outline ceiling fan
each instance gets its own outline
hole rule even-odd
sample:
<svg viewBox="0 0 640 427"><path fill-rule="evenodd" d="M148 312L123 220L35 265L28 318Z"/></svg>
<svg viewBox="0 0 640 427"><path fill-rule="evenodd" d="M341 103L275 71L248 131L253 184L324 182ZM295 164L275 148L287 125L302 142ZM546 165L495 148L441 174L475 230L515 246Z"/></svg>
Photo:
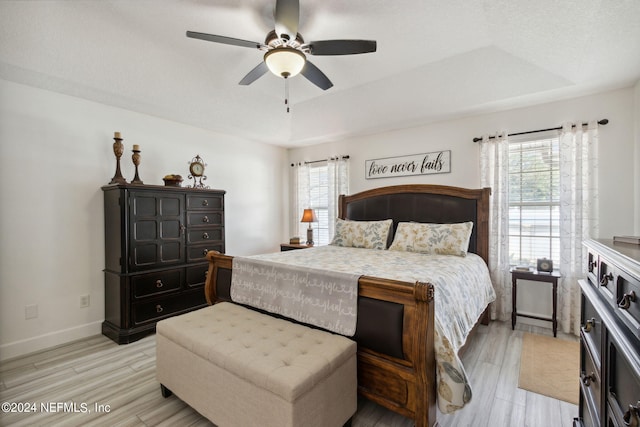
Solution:
<svg viewBox="0 0 640 427"><path fill-rule="evenodd" d="M299 0L276 0L275 11L275 29L268 33L264 43L250 41L223 36L190 31L186 32L187 37L208 41L244 47L255 48L265 52L262 62L249 72L238 84L243 85L249 85L269 71L277 76L287 79L300 73L315 85L324 90L330 89L334 85L323 72L307 59L307 55L346 55L376 52L376 41L370 40L327 40L305 43L302 37L298 32L299 16Z"/></svg>

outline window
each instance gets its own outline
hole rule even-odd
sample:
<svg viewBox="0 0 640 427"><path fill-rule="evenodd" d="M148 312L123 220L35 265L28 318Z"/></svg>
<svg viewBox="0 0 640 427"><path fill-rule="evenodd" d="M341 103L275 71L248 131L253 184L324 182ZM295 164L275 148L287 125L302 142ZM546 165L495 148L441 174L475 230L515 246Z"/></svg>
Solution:
<svg viewBox="0 0 640 427"><path fill-rule="evenodd" d="M558 136L549 138L525 141L509 141L509 257L511 265L520 264L535 265L536 259L544 257L558 260L560 252L560 205L559 140Z"/></svg>
<svg viewBox="0 0 640 427"><path fill-rule="evenodd" d="M329 214L328 210L329 200L328 167L327 163L309 165L309 208L314 210L318 220L318 223L311 223L311 226L314 230L314 241L315 245L327 245L329 242ZM306 236L306 231L309 225L308 223L300 223L299 232L301 236Z"/></svg>

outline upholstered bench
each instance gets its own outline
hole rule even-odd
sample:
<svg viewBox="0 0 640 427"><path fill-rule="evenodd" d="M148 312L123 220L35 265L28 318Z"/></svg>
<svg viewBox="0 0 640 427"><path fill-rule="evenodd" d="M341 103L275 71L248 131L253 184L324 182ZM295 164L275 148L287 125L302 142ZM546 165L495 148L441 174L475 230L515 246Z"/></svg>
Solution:
<svg viewBox="0 0 640 427"><path fill-rule="evenodd" d="M157 325L157 379L161 384L163 396L167 397L173 392L181 399L218 426L329 427L348 424L357 407L356 343L344 337L259 313L235 304L225 302L161 321Z"/></svg>

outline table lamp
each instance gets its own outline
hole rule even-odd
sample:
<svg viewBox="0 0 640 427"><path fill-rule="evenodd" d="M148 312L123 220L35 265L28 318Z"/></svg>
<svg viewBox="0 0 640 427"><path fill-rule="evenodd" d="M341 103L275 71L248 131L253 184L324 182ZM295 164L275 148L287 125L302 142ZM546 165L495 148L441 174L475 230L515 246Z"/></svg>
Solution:
<svg viewBox="0 0 640 427"><path fill-rule="evenodd" d="M313 230L311 226L311 222L318 222L317 218L313 209L304 209L303 215L301 221L301 222L305 222L309 223L307 231L307 239L306 244L312 247L314 243L313 240Z"/></svg>

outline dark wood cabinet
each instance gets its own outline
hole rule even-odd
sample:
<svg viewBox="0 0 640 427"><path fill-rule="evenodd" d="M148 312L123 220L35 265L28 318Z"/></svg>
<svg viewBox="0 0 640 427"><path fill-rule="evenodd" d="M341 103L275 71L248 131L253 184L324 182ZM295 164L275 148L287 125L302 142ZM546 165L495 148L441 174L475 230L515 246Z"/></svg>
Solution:
<svg viewBox="0 0 640 427"><path fill-rule="evenodd" d="M579 417L573 423L578 426L640 426L640 246L603 240L586 240L585 245L588 251L587 279L579 281L582 294L581 333L581 364Z"/></svg>
<svg viewBox="0 0 640 427"><path fill-rule="evenodd" d="M105 320L102 325L102 333L120 344L129 343L155 331L155 323L161 319L205 306L204 287L208 266L205 256L209 250L225 252L224 211L224 190L200 190L176 187L125 184L104 186L105 236Z"/></svg>

